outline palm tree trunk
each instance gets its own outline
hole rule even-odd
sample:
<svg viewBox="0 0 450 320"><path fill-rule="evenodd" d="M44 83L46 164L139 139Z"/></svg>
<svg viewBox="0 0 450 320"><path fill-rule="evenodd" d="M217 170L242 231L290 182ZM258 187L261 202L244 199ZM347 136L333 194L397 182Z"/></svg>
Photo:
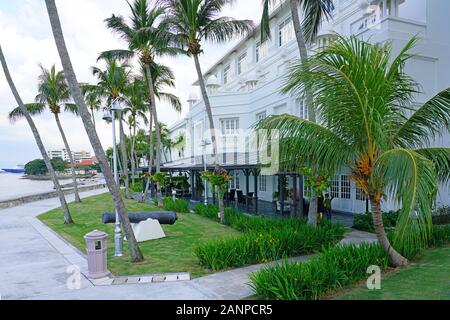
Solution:
<svg viewBox="0 0 450 320"><path fill-rule="evenodd" d="M6 61L1 46L0 47L0 61L2 65L4 72L6 78L12 92L19 107L24 115L33 134L34 138L48 170L50 176L53 182L54 186L59 198L63 212L65 224L74 224L63 192L50 161L37 128L34 122L23 103L23 102L16 88L8 69Z"/></svg>
<svg viewBox="0 0 450 320"><path fill-rule="evenodd" d="M200 86L202 95L204 102L206 111L208 116L210 132L211 132L212 154L213 159L215 168L218 169L219 167L219 163L215 127L211 107L210 101L207 92L202 72L198 54L193 54L195 65ZM224 211L224 207L223 201L219 201L219 210L220 212ZM216 187L216 194L220 193L218 187Z"/></svg>
<svg viewBox="0 0 450 320"><path fill-rule="evenodd" d="M137 117L133 116L133 131L132 133L130 128L131 146L131 153L130 157L132 173L131 172L132 178L132 182L134 186L135 182L136 164L135 150L136 136L136 118Z"/></svg>
<svg viewBox="0 0 450 320"><path fill-rule="evenodd" d="M149 175L146 182L146 186L143 194L141 199L141 203L145 202L148 197L148 193L150 188L151 182L151 178L153 167L153 113L151 109L152 108L150 105L149 126L149 148L148 169L149 167L148 173Z"/></svg>
<svg viewBox="0 0 450 320"><path fill-rule="evenodd" d="M395 267L405 266L409 264L408 260L399 253L392 247L388 238L385 231L382 218L381 206L380 201L377 197L370 197L371 206L372 210L372 214L374 227L378 240L380 244L388 254L390 259L391 264Z"/></svg>
<svg viewBox="0 0 450 320"><path fill-rule="evenodd" d="M300 56L301 61L304 62L307 60L308 56L305 38L304 37L299 14L298 8L299 0L289 0L289 4L290 6L293 24ZM312 95L307 91L306 97L306 101L308 109L309 120L316 123L315 109L313 103Z"/></svg>
<svg viewBox="0 0 450 320"><path fill-rule="evenodd" d="M94 110L95 109L91 108L91 115L94 128L95 129L96 129L96 125L95 118Z"/></svg>
<svg viewBox="0 0 450 320"><path fill-rule="evenodd" d="M151 74L151 69L149 64L145 64L147 78L149 85L151 108L154 120L156 137L156 159L155 163L156 167L156 173L160 173L161 157L161 134L160 127L157 114L156 105L155 93L152 75ZM161 186L159 182L157 182L157 193L158 207L163 207L162 197L161 190Z"/></svg>
<svg viewBox="0 0 450 320"><path fill-rule="evenodd" d="M143 260L143 256L140 250L131 226L128 215L126 211L124 203L120 195L120 191L118 186L115 182L105 153L92 122L89 111L86 105L78 83L65 42L57 10L54 0L46 0L46 5L51 24L56 46L58 50L67 81L73 98L78 107L85 129L100 165L105 178L106 183L109 189L118 212L121 225L128 242L132 262L139 262Z"/></svg>
<svg viewBox="0 0 450 320"><path fill-rule="evenodd" d="M125 136L123 126L123 122L122 117L120 114L118 118L119 123L120 145L122 157L122 168L124 177L125 189L126 198L130 198L129 183L128 160L127 152L126 151Z"/></svg>
<svg viewBox="0 0 450 320"><path fill-rule="evenodd" d="M193 55L194 58L197 74L199 81L200 86L202 95L204 101L205 107L209 122L209 126L211 134L211 141L213 150L212 151L212 155L214 162L216 168L219 168L219 164L217 150L217 146L216 135L213 117L211 107L210 101L207 92L200 64L198 54Z"/></svg>
<svg viewBox="0 0 450 320"><path fill-rule="evenodd" d="M67 139L60 121L59 116L56 112L54 116L63 141L65 147L69 157L71 172L73 182L74 186L75 202L79 203L81 200L79 194L78 185L76 179L75 169L73 156L69 145Z"/></svg>
<svg viewBox="0 0 450 320"><path fill-rule="evenodd" d="M317 195L314 190L311 190L311 194L309 206L308 215L308 225L315 227L317 226L317 220L318 214L317 216L318 206L318 202Z"/></svg>

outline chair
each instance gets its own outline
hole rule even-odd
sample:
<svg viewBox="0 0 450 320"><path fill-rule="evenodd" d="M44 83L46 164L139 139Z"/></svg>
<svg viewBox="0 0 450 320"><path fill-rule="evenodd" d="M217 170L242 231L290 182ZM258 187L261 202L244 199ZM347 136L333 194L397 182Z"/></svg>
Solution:
<svg viewBox="0 0 450 320"><path fill-rule="evenodd" d="M229 193L228 194L228 199L226 200L231 201L235 201L235 199L236 189L230 189Z"/></svg>
<svg viewBox="0 0 450 320"><path fill-rule="evenodd" d="M243 195L243 191L241 190L237 190L238 203L243 204L245 203L245 197Z"/></svg>
<svg viewBox="0 0 450 320"><path fill-rule="evenodd" d="M253 200L254 192L249 192L247 196L248 200L248 202L249 206L253 206Z"/></svg>

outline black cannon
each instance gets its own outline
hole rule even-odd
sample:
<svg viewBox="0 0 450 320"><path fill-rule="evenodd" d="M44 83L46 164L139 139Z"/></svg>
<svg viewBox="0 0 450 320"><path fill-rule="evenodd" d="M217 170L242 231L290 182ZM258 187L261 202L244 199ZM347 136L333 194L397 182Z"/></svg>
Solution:
<svg viewBox="0 0 450 320"><path fill-rule="evenodd" d="M158 220L160 224L171 225L175 224L178 218L176 212L140 212L136 213L128 213L129 218L131 223L137 223L151 219ZM105 224L111 223L115 223L116 221L115 217L115 213L104 212L102 216L102 222Z"/></svg>

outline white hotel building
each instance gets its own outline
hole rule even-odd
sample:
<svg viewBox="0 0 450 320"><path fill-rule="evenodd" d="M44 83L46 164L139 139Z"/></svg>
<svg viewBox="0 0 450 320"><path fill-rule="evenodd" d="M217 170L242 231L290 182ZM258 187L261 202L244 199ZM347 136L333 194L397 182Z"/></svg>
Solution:
<svg viewBox="0 0 450 320"><path fill-rule="evenodd" d="M259 28L242 40L203 74L208 85L215 125L222 135L217 139L234 140L262 117L287 113L307 118L307 109L303 102L294 96L278 94L289 64L295 61L299 56L288 5L281 5L273 9L271 16L271 39L261 44ZM346 36L354 35L372 42L392 42L395 53L413 36L417 34L422 38L414 50L417 55L408 62L406 72L418 81L422 86L423 94L417 97L417 102L422 103L440 91L450 86L450 20L447 16L450 11L450 0L335 0L335 8L332 20L323 24L316 42L309 48L311 53L325 46L339 34ZM171 160L165 167L183 168L203 165L201 141L208 136L208 122L203 101L195 94L191 94L189 101L189 111L186 118L169 128L173 139L181 134L186 137L184 146L172 151ZM333 210L356 213L365 211L366 201L351 179L345 168L333 177L331 192L336 198L333 202ZM278 190L278 176L258 176L256 184L257 193L260 200L272 201L274 192ZM222 165L255 163L255 159L240 152L218 148ZM249 191L255 192L255 180L251 175L248 181L250 190L245 190L247 185L243 170L234 170L235 180L230 187L242 189L245 195ZM449 204L449 190L442 186L438 198L438 204ZM449 146L450 138L447 134L435 144ZM295 179L288 177L289 188L292 188ZM393 205L385 202L385 209L391 209ZM242 141L238 147L242 149Z"/></svg>

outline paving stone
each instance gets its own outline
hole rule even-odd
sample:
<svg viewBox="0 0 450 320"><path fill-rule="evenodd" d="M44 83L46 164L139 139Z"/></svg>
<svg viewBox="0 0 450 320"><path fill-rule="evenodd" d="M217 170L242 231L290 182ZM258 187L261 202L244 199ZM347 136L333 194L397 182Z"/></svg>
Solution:
<svg viewBox="0 0 450 320"><path fill-rule="evenodd" d="M153 282L164 282L166 277L163 275L155 275L157 276L153 276Z"/></svg>
<svg viewBox="0 0 450 320"><path fill-rule="evenodd" d="M141 278L137 277L128 277L127 282L127 284L135 284L139 283L139 279Z"/></svg>
<svg viewBox="0 0 450 320"><path fill-rule="evenodd" d="M165 282L174 282L178 281L178 275L176 274L172 274L170 275L166 275L165 280Z"/></svg>
<svg viewBox="0 0 450 320"><path fill-rule="evenodd" d="M122 277L118 278L115 278L113 282L113 285L122 285L126 283L127 279L126 277Z"/></svg>
<svg viewBox="0 0 450 320"><path fill-rule="evenodd" d="M104 284L106 283L111 285L114 280L114 279L109 277L103 277L105 278L95 279L91 279L91 282L96 286L106 285Z"/></svg>
<svg viewBox="0 0 450 320"><path fill-rule="evenodd" d="M146 277L142 277L139 279L139 283L149 283L153 282L153 276L144 276Z"/></svg>
<svg viewBox="0 0 450 320"><path fill-rule="evenodd" d="M190 274L188 273L182 273L184 274L179 274L178 276L178 280L181 281L189 281L190 279Z"/></svg>

